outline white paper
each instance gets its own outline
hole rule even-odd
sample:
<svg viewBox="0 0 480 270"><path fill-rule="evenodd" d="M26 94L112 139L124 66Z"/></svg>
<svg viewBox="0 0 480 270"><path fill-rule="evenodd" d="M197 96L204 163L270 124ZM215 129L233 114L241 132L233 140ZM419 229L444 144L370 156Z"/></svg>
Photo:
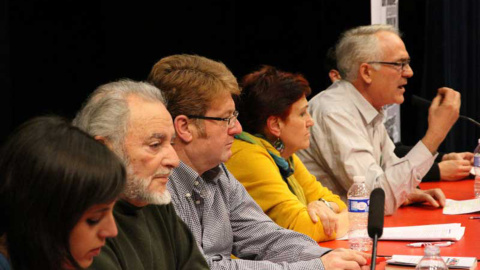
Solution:
<svg viewBox="0 0 480 270"><path fill-rule="evenodd" d="M476 258L472 257L441 257L446 263L449 268L464 268L468 269L476 265ZM423 256L417 256L397 255L393 255L391 259L386 261L389 264L396 264L400 265L413 266L417 265L420 260Z"/></svg>
<svg viewBox="0 0 480 270"><path fill-rule="evenodd" d="M421 225L419 226L392 227L388 227L384 228L382 236L379 240L394 240L417 241L440 241L445 240L456 241L460 240L463 236L465 231L465 227L462 227L460 223L449 223L447 224ZM337 238L337 240L348 240L348 235L341 238Z"/></svg>
<svg viewBox="0 0 480 270"><path fill-rule="evenodd" d="M445 207L443 209L443 214L450 215L463 214L467 213L471 213L480 211L480 198L476 198L478 199L462 200L459 201L455 200L448 199L447 198Z"/></svg>
<svg viewBox="0 0 480 270"><path fill-rule="evenodd" d="M465 231L465 227L461 227L461 223L451 223L449 224L445 224L425 225L417 226L395 227L390 227L384 228L383 234L380 240L393 240L430 241L451 240L456 241L460 240L463 236Z"/></svg>

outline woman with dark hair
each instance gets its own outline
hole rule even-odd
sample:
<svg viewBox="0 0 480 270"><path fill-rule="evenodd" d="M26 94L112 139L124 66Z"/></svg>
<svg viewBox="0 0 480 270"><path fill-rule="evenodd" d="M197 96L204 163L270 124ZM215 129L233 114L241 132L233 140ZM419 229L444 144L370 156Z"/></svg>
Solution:
<svg viewBox="0 0 480 270"><path fill-rule="evenodd" d="M240 119L244 129L241 134L237 135L232 147L232 156L226 163L227 167L244 186L264 211L268 215L280 226L308 235L318 242L333 239L346 233L348 228L346 206L339 197L323 186L307 170L295 153L298 149L304 149L309 146L310 128L314 124L307 110L308 103L305 97L310 94L311 90L304 76L280 71L271 66L265 66L258 71L245 76L242 83L243 88L239 103Z"/></svg>
<svg viewBox="0 0 480 270"><path fill-rule="evenodd" d="M0 239L5 239L6 255L14 270L31 269L75 269L88 267L92 262L94 256L98 255L107 237L113 237L118 233L112 213L115 201L124 188L126 174L122 163L110 150L87 134L58 117L40 117L31 120L20 126L4 144L0 157Z"/></svg>

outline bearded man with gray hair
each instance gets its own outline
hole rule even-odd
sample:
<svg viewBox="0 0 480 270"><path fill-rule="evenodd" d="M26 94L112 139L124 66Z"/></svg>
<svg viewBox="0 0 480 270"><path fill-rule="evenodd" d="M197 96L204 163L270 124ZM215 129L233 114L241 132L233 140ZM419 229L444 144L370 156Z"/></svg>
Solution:
<svg viewBox="0 0 480 270"><path fill-rule="evenodd" d="M312 127L310 147L297 153L311 173L334 193L340 195L345 201L347 192L353 182L353 177L357 175L366 176L366 183L368 188L382 187L386 193L385 209L387 214L392 214L399 206L419 202L427 202L436 207L443 206L446 198L440 189L435 189L423 191L416 188L433 163L438 147L458 118L460 105L460 94L452 89L444 87L440 88L429 110L429 125L426 134L406 156L400 159L394 153L395 146L389 137L383 124L383 106L394 103L401 104L404 100L403 96L408 78L413 76L409 55L397 29L388 25L369 25L350 29L342 35L335 49L338 66L342 80L336 82L310 100L308 110L316 124Z"/></svg>
<svg viewBox="0 0 480 270"><path fill-rule="evenodd" d="M186 225L178 218L171 203L171 197L166 187L171 170L179 165L179 159L171 144L175 133L171 116L166 109L164 99L159 89L147 83L122 80L100 86L91 95L84 106L78 113L73 123L107 146L123 160L127 169L127 184L122 196L115 205L114 214L118 229L118 237L108 240L100 255L93 262L91 269L208 269L208 266L196 244L193 236ZM93 221L103 219L103 214L99 213Z"/></svg>

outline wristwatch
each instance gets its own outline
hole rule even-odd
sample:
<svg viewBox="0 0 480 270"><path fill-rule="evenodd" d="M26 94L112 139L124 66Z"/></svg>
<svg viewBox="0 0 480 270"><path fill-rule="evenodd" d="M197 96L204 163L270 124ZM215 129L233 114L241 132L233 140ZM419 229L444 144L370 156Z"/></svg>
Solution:
<svg viewBox="0 0 480 270"><path fill-rule="evenodd" d="M317 200L319 201L323 201L321 202L325 203L325 205L333 211L334 211L334 210L331 204L329 204L331 203L327 201L322 198L321 198Z"/></svg>

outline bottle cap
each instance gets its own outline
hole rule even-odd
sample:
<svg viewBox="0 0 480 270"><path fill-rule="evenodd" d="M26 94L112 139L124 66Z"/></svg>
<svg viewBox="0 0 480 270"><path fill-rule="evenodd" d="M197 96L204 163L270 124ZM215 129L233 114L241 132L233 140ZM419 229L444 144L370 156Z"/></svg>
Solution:
<svg viewBox="0 0 480 270"><path fill-rule="evenodd" d="M439 246L433 245L426 245L424 249L425 256L426 255L438 255L440 254L440 250Z"/></svg>
<svg viewBox="0 0 480 270"><path fill-rule="evenodd" d="M365 176L354 176L353 178L354 182L365 182Z"/></svg>

